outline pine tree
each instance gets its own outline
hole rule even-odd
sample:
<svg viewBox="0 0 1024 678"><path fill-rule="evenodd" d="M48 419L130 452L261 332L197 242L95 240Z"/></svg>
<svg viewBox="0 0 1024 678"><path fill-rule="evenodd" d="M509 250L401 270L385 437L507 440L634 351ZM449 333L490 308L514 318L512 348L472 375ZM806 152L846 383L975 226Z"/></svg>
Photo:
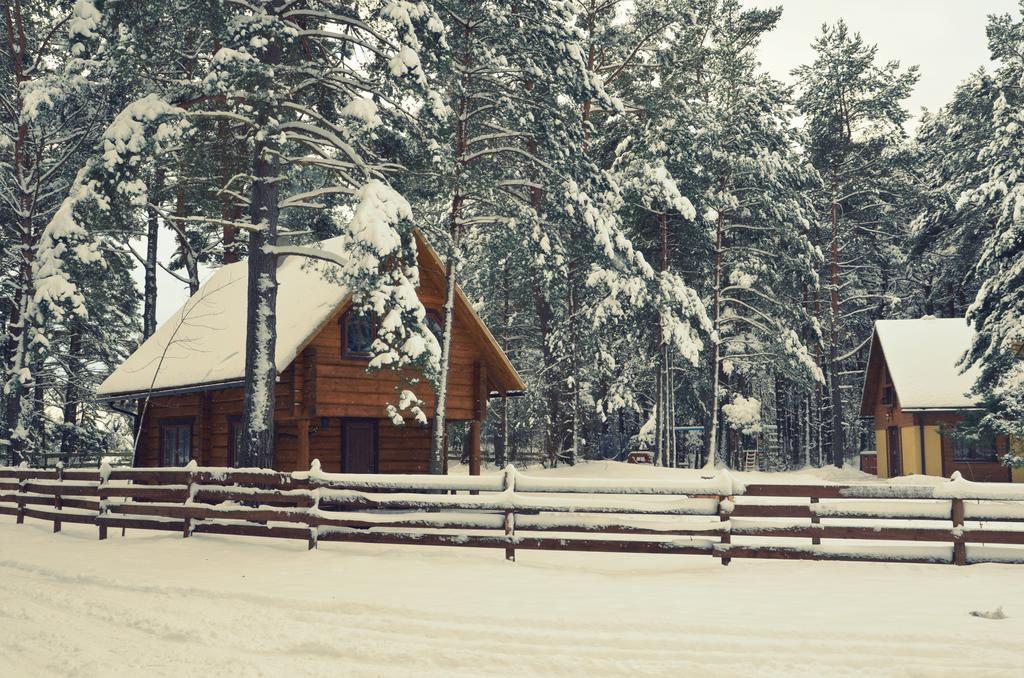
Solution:
<svg viewBox="0 0 1024 678"><path fill-rule="evenodd" d="M10 294L2 315L5 321L3 357L3 425L0 429L0 447L7 449L13 463L42 452L47 387L43 372L54 343L56 325L72 316L86 317L83 300L63 261L68 258L89 262L98 260L94 238L67 218L63 197L75 189L76 171L98 137L107 116L102 64L93 58L100 47L98 29L102 16L90 2L34 2L27 0L11 0L0 5L3 20L0 34L0 77L4 83L0 97L0 196L6 216L0 241L11 258L5 262L3 285Z"/></svg>
<svg viewBox="0 0 1024 678"><path fill-rule="evenodd" d="M899 251L904 237L900 216L891 210L896 192L889 184L893 177L905 172L905 159L900 157L908 114L902 104L917 79L917 67L902 69L898 62L877 63L877 50L841 21L833 26L826 25L814 45L815 61L796 70L800 91L798 107L807 120L808 154L825 185L817 203L825 216L817 242L826 254L827 314L819 319L826 331L823 366L828 382L832 462L842 467L847 451L847 428L852 426L853 398L842 394L848 375L861 375L872 322L896 303L894 277L901 267L891 256Z"/></svg>
<svg viewBox="0 0 1024 678"><path fill-rule="evenodd" d="M989 431L1016 436L1024 435L1024 327L1024 220L1021 215L1024 202L1024 185L1019 177L1024 160L1021 149L1024 136L1019 121L1024 101L1024 91L1021 86L1024 69L1021 48L1024 43L1024 22L1016 21L1007 14L990 17L988 28L989 44L993 57L1002 63L994 81L998 91L992 111L992 135L976 160L986 175L984 182L961 196L960 205L969 215L983 208L994 226L984 239L976 270L983 281L975 299L967 311L967 318L976 330L976 337L966 362L980 367L980 376L973 390L983 398L986 413L979 425ZM1018 451L1006 457L1003 462L1013 466L1024 466L1024 457ZM967 163L968 170L977 166Z"/></svg>
<svg viewBox="0 0 1024 678"><path fill-rule="evenodd" d="M980 153L992 142L996 127L993 120L993 108L1000 91L991 75L979 70L958 87L951 102L936 112L924 115L914 138L914 164L919 168L921 193L917 200L920 207L912 226L908 260L911 264L910 276L913 281L908 301L914 315L935 315L949 317L963 317L982 282L981 269L976 268L976 256L993 230L994 219L984 203L960 199L964 193L973 191L989 179L989 166Z"/></svg>

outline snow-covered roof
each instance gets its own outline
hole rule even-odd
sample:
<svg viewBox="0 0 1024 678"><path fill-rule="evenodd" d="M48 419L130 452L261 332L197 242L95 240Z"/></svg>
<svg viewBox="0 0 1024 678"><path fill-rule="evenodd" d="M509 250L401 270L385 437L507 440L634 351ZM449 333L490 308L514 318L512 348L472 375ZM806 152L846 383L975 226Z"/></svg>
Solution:
<svg viewBox="0 0 1024 678"><path fill-rule="evenodd" d="M200 289L99 386L97 396L164 390L194 385L239 381L244 378L247 283L247 261L222 266L202 285ZM278 272L277 334L275 364L279 373L288 367L304 344L332 315L348 294L347 289L329 280L304 256L284 256L279 259ZM323 241L322 248L340 254L340 238Z"/></svg>
<svg viewBox="0 0 1024 678"><path fill-rule="evenodd" d="M103 398L200 386L239 384L244 377L245 336L247 297L247 261L221 266L197 292L100 385L96 396ZM348 289L322 275L321 268L330 264L316 263L303 255L278 256L277 334L275 362L278 373L283 372L312 338L333 316L348 299ZM457 285L455 302L456 316L479 342L489 368L488 378L499 391L525 390L525 385L507 357ZM421 278L427 273L443 276L444 267L437 255L421 235L417 234ZM342 237L319 242L319 247L329 253L342 255Z"/></svg>
<svg viewBox="0 0 1024 678"><path fill-rule="evenodd" d="M870 371L878 358L883 358L891 376L900 407L905 410L942 409L960 409L977 407L980 400L967 394L972 388L979 374L978 366L972 366L962 373L960 361L970 347L974 336L974 331L963 318L922 318L910 320L880 320L875 323L872 354L880 347L882 356L872 355L868 367Z"/></svg>

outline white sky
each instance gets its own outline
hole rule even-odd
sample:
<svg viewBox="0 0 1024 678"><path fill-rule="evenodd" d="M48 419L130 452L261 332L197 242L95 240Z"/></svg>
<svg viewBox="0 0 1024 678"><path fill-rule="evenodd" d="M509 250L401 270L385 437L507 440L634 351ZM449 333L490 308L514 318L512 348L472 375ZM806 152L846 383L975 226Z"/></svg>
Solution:
<svg viewBox="0 0 1024 678"><path fill-rule="evenodd" d="M766 69L777 78L790 82L789 72L796 66L810 62L814 56L810 45L820 32L823 23L833 23L841 17L869 43L878 44L880 60L899 60L904 66L919 65L920 80L908 103L909 110L916 117L922 107L934 110L949 100L957 84L979 67L990 63L985 28L988 14L1019 13L1018 0L743 0L745 5L753 7L783 6L783 15L775 30L766 36L760 48L761 59Z"/></svg>

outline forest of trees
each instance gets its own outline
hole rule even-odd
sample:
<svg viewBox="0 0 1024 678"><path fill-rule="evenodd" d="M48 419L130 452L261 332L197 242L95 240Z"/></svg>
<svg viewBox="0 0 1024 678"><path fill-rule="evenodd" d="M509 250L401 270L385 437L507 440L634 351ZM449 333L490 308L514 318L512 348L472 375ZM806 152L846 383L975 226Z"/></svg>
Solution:
<svg viewBox="0 0 1024 678"><path fill-rule="evenodd" d="M839 463L874 445L872 427L859 418L862 378L875 319L966 316L979 334L968 360L981 363L986 428L1024 436L1024 154L1024 23L1009 15L988 18L992 64L980 67L940 110L924 112L912 136L907 101L919 76L916 67L881 60L874 45L840 20L807 37L815 55L784 83L768 75L758 61L759 42L781 20L782 8L752 9L737 0L347 0L0 0L0 462L91 459L131 447L131 421L91 398L97 384L156 327L163 270L196 293L204 270L244 258L250 261L246 355L245 460L260 466L272 459L276 256L318 256L315 241L342 234L350 254L331 269L361 310L402 320L380 325L373 369L418 368L443 395L451 332L450 302L439 346L416 299L415 229L422 231L444 259L449 290L460 284L526 381L526 393L494 401L484 430L496 464L618 458L633 445L649 444L662 465L741 464L743 450L760 444L772 469ZM390 414L444 423L444 398L428 413L405 391ZM440 470L443 438L437 425L432 469Z"/></svg>

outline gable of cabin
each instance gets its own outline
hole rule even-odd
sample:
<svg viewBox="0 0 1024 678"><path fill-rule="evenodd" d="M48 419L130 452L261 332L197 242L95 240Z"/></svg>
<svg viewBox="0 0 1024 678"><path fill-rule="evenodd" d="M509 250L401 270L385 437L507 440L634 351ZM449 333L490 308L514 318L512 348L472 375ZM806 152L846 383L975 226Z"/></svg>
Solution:
<svg viewBox="0 0 1024 678"><path fill-rule="evenodd" d="M374 471L384 473L422 473L428 470L432 428L408 419L404 426L395 426L386 416L386 405L396 403L399 393L416 373L387 370L367 371L368 359L346 356L342 346L351 303L346 300L298 350L296 359L280 373L275 389L275 469L286 471L307 469L312 459L318 459L326 472L347 472L345 430L353 422L373 424ZM141 407L140 436L135 462L139 466L180 466L192 459L202 466L235 466L234 439L240 430L245 391L239 386L225 388L197 388L173 394L155 395ZM489 394L519 389L523 385L482 323L461 294L456 298L446 413L447 421L472 421L477 430L486 413ZM444 272L435 253L421 245L419 257L421 283L417 293L428 312L443 318ZM430 384L422 381L410 388L423 400L423 411L431 418L436 397Z"/></svg>

